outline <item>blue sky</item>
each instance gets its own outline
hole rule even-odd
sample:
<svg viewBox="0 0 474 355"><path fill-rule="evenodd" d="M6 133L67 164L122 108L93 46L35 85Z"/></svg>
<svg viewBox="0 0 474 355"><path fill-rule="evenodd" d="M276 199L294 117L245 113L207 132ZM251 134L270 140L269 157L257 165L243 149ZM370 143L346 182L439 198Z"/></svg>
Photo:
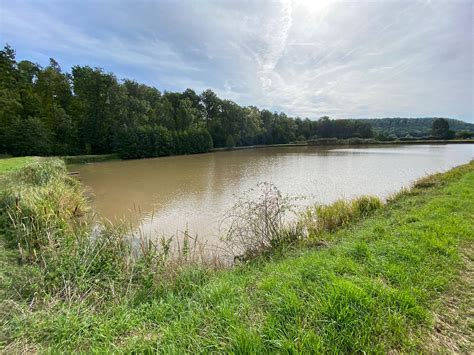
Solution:
<svg viewBox="0 0 474 355"><path fill-rule="evenodd" d="M313 119L325 115L336 118L349 117L417 117L438 116L459 118L473 123L473 1L467 1L275 1L158 1L122 0L42 1L0 0L0 39L16 48L18 59L27 59L46 66L50 57L55 58L67 72L76 64L102 67L106 71L115 73L118 78L130 78L156 87L162 91L181 91L189 87L199 92L210 87L221 97L231 99L242 105L253 105Z"/></svg>

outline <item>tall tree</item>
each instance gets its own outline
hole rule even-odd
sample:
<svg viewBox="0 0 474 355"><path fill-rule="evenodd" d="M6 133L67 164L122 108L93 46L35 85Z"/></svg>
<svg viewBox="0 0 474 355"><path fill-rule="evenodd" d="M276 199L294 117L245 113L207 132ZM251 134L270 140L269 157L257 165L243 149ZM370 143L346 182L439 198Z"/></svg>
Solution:
<svg viewBox="0 0 474 355"><path fill-rule="evenodd" d="M191 128L193 124L197 123L198 111L194 108L191 100L187 98L184 98L179 101L179 105L176 112L175 125L176 129L180 131L187 130Z"/></svg>
<svg viewBox="0 0 474 355"><path fill-rule="evenodd" d="M217 120L219 115L221 112L221 108L222 102L217 96L211 89L207 89L200 96L203 107L204 105L205 114L204 119L206 123L206 127L210 128L210 124L213 120Z"/></svg>
<svg viewBox="0 0 474 355"><path fill-rule="evenodd" d="M112 147L113 126L113 118L110 112L110 89L118 84L114 74L107 74L98 68L76 66L72 68L73 85L76 102L75 111L76 119L79 123L80 127L79 131L81 144L83 146L86 153L106 153L110 152Z"/></svg>
<svg viewBox="0 0 474 355"><path fill-rule="evenodd" d="M36 79L33 85L34 91L39 98L41 107L40 114L45 127L49 132L51 136L52 148L52 153L57 154L72 154L77 152L77 128L72 119L68 113L70 107L72 96L72 92L71 83L68 76L61 71L61 67L54 59L50 58L49 66L36 72Z"/></svg>
<svg viewBox="0 0 474 355"><path fill-rule="evenodd" d="M439 118L434 121L433 120L432 129L432 134L434 137L444 139L448 138L449 134L449 125L448 121L442 118Z"/></svg>

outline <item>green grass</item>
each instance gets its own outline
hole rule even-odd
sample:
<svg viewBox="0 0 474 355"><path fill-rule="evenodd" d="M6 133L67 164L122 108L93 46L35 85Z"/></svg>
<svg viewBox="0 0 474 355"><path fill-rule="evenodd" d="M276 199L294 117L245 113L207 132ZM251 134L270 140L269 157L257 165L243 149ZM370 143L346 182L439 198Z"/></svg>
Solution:
<svg viewBox="0 0 474 355"><path fill-rule="evenodd" d="M74 295L74 279L70 277L59 292L42 293L40 289L24 290L27 277L35 281L42 264L20 266L6 262L2 266L2 282L10 291L3 293L0 344L6 352L34 351L47 352L63 351L196 353L209 352L257 353L278 352L356 352L385 353L390 351L405 352L444 352L445 343L433 341L439 337L434 330L437 311L450 291L465 282L472 285L471 276L459 277L467 260L462 257L474 240L474 161L447 173L423 179L412 190L397 194L384 208L368 200L356 208L359 218L352 219L336 211L334 206L326 210L327 226L312 235L312 239L228 270L215 270L194 266L180 268L169 283L157 282L155 278L167 278L164 274L147 275L136 282L130 278L129 287L116 290L110 273L97 274L97 287L88 284L85 291ZM472 325L461 323L460 336L468 339L472 334ZM469 353L472 341L460 346L459 351ZM458 317L447 310L445 315L448 319ZM373 215L363 217L368 208ZM19 297L15 290L27 296Z"/></svg>
<svg viewBox="0 0 474 355"><path fill-rule="evenodd" d="M102 154L100 155L87 155L67 156L61 157L67 165L68 164L83 164L88 163L101 162L120 159L117 154Z"/></svg>
<svg viewBox="0 0 474 355"><path fill-rule="evenodd" d="M16 157L14 158L4 158L0 159L0 175L12 172L26 166L27 165L33 161L34 157Z"/></svg>
<svg viewBox="0 0 474 355"><path fill-rule="evenodd" d="M10 184L10 180L7 176L12 173L22 168L27 167L25 166L40 158L34 157L15 157L13 158L0 158L0 192L6 188Z"/></svg>

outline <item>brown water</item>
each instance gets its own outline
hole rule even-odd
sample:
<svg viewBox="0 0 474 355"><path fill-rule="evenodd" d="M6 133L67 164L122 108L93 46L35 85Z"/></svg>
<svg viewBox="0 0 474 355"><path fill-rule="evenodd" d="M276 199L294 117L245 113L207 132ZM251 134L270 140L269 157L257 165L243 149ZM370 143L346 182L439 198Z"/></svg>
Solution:
<svg viewBox="0 0 474 355"><path fill-rule="evenodd" d="M225 212L233 205L237 196L264 181L273 183L284 193L297 197L306 196L298 203L308 205L315 202L328 203L341 198L349 199L365 194L377 195L383 198L409 185L415 180L427 174L448 169L474 159L474 145L459 145L419 145L341 148L301 147L270 148L211 153L207 154L126 161L116 161L75 166L70 169L80 172L80 179L93 191L93 206L98 215L112 220L125 219L135 227L140 224L144 231L167 236L186 229L193 235L198 234L200 238L212 242L217 240L218 226Z"/></svg>

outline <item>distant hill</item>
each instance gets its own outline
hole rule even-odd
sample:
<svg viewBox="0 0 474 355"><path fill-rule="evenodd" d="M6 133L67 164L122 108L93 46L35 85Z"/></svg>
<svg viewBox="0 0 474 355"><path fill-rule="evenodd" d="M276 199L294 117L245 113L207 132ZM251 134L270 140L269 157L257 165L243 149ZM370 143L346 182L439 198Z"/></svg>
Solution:
<svg viewBox="0 0 474 355"><path fill-rule="evenodd" d="M364 118L357 120L367 123L371 125L375 133L383 133L388 136L406 137L407 136L417 137L430 136L431 134L432 123L437 118L380 118L368 119ZM452 131L465 131L474 132L474 124L469 123L459 120L446 118Z"/></svg>

